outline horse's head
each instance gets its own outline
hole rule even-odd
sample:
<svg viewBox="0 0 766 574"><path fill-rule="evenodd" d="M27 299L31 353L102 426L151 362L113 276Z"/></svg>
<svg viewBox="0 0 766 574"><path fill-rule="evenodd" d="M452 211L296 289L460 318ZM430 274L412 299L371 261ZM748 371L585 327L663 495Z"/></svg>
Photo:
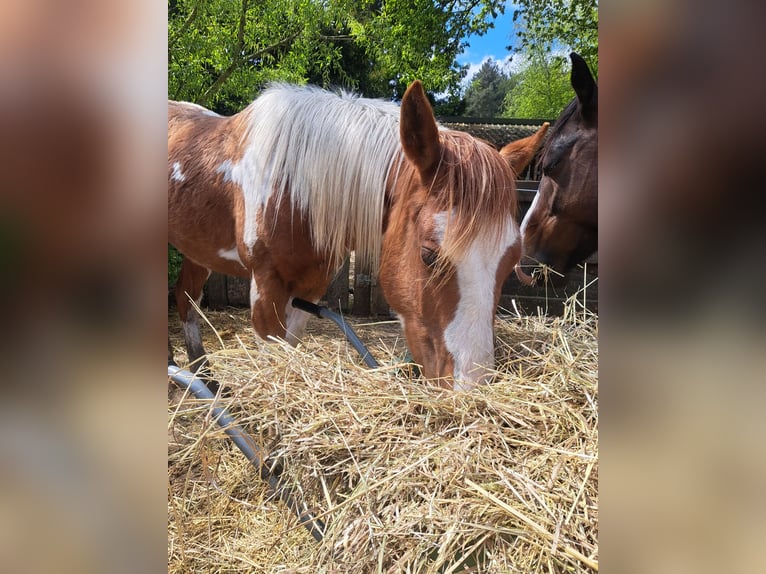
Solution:
<svg viewBox="0 0 766 574"><path fill-rule="evenodd" d="M391 204L385 219L380 281L389 304L401 320L410 351L428 379L440 379L440 384L458 389L468 389L487 380L494 365L494 319L502 285L521 255L520 235L516 221L515 179L510 164L492 147L464 133L439 129L421 84L415 81L406 92L401 105L400 136L404 157L401 169L391 177L387 201Z"/></svg>
<svg viewBox="0 0 766 574"><path fill-rule="evenodd" d="M571 83L576 94L552 127L542 155L542 176L537 194L521 225L525 262L531 259L531 264L546 264L562 275L597 250L597 210L598 102L597 85L584 60L577 53L572 53Z"/></svg>

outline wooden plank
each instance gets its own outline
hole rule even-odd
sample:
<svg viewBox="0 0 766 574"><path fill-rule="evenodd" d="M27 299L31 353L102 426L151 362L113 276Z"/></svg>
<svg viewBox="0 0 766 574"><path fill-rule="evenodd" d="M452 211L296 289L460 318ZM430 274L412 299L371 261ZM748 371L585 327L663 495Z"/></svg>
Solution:
<svg viewBox="0 0 766 574"><path fill-rule="evenodd" d="M250 301L250 295L249 297L251 282L249 279L241 277L227 276L227 288L228 306L244 307L249 307Z"/></svg>
<svg viewBox="0 0 766 574"><path fill-rule="evenodd" d="M354 265L354 300L352 314L359 316L369 316L371 312L371 278L368 269L364 269L357 258Z"/></svg>
<svg viewBox="0 0 766 574"><path fill-rule="evenodd" d="M388 304L385 299L381 285L380 285L378 276L374 276L372 284L371 303L371 314L377 316L383 316L390 317L390 309Z"/></svg>
<svg viewBox="0 0 766 574"><path fill-rule="evenodd" d="M221 273L213 272L209 278L205 286L204 291L206 295L207 306L211 309L215 310L219 310L228 305L227 282L227 277Z"/></svg>
<svg viewBox="0 0 766 574"><path fill-rule="evenodd" d="M347 257L328 288L325 298L328 307L332 310L347 313L350 311L349 299L350 281L349 275L350 267L350 258Z"/></svg>

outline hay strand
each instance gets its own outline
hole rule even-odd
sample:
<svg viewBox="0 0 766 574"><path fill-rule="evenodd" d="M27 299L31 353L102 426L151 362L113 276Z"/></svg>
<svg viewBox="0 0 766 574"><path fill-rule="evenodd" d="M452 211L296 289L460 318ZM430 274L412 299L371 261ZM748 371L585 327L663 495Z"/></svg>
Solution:
<svg viewBox="0 0 766 574"><path fill-rule="evenodd" d="M577 307L561 318L508 316L497 320L496 382L469 393L453 393L402 376L403 341L396 325L354 323L355 330L385 366L369 371L333 325L312 318L307 337L298 348L260 341L253 335L245 309L207 314L218 335L207 334L206 344L222 339L225 348L210 356L215 378L233 389L227 407L269 456L268 464L280 470L312 513L328 523L323 543L316 545L287 509L270 497L256 472L206 414L210 405L183 395L169 397L168 572L256 570L266 572L590 572L598 570L598 461L597 317ZM180 330L170 331L177 358L182 356Z"/></svg>

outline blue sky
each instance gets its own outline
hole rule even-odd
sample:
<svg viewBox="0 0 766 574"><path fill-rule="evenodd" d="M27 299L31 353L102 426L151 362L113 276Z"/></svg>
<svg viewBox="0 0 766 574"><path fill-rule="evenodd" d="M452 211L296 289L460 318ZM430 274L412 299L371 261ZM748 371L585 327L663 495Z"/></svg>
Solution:
<svg viewBox="0 0 766 574"><path fill-rule="evenodd" d="M470 79L481 66L484 60L491 57L499 62L507 62L510 58L511 52L505 47L515 44L514 24L512 18L515 4L510 0L505 2L505 13L494 20L494 28L488 30L484 36L471 36L467 40L470 45L463 53L456 58L461 65L469 64L469 71L464 83L468 83ZM517 55L516 60L521 59Z"/></svg>

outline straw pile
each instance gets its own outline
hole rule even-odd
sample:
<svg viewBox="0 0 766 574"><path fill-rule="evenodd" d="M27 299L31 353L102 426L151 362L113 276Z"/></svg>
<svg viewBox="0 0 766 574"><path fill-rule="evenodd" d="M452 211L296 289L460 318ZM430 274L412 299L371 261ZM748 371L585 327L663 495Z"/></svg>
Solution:
<svg viewBox="0 0 766 574"><path fill-rule="evenodd" d="M286 507L270 495L257 472L210 418L209 404L174 391L169 398L168 572L590 572L598 569L597 319L572 303L565 318L509 317L497 321L497 375L495 383L467 394L444 391L408 377L402 360L404 345L396 325L363 325L350 321L384 368L368 371L332 323L312 318L309 334L299 348L257 340L248 324L247 310L206 314L219 333L205 340L208 349L221 348L213 357L216 377L232 389L233 397L222 399L241 424L270 454L269 464L277 465L308 506L328 524L323 543L316 543ZM171 337L179 359L183 345L176 316L170 315Z"/></svg>

